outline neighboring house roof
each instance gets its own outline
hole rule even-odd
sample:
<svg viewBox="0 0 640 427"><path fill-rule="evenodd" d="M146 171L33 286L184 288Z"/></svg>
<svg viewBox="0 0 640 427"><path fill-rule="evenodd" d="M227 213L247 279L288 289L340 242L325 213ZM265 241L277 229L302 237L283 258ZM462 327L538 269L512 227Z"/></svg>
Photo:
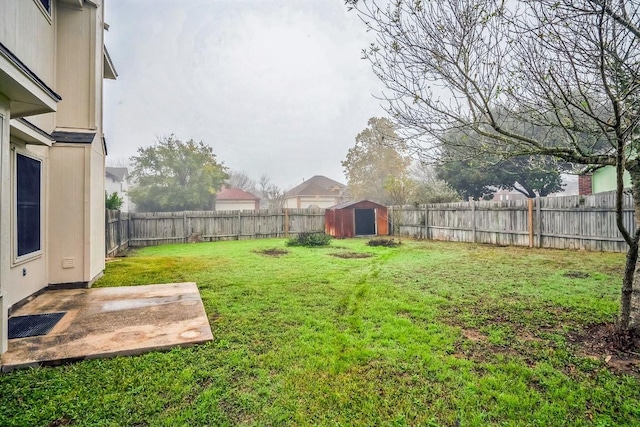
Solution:
<svg viewBox="0 0 640 427"><path fill-rule="evenodd" d="M106 174L111 176L118 180L118 181L123 182L128 175L128 169L125 167L106 167Z"/></svg>
<svg viewBox="0 0 640 427"><path fill-rule="evenodd" d="M252 194L238 188L228 188L222 190L216 195L216 199L220 201L221 200L259 200L259 198Z"/></svg>
<svg viewBox="0 0 640 427"><path fill-rule="evenodd" d="M342 196L346 190L347 186L324 176L316 175L288 191L285 195L286 198L301 196Z"/></svg>

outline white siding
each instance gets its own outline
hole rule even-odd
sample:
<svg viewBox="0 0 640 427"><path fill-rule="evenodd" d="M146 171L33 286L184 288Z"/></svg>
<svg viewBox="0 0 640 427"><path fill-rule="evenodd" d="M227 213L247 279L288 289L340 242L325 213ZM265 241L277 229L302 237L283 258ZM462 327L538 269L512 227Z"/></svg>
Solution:
<svg viewBox="0 0 640 427"><path fill-rule="evenodd" d="M224 201L216 201L216 211L223 211L244 210L255 210L256 202L252 200L232 201L222 200Z"/></svg>
<svg viewBox="0 0 640 427"><path fill-rule="evenodd" d="M340 203L340 199L335 197L329 196L299 196L295 197L292 197L285 200L285 208L298 208L305 209L311 207L328 208L337 204Z"/></svg>

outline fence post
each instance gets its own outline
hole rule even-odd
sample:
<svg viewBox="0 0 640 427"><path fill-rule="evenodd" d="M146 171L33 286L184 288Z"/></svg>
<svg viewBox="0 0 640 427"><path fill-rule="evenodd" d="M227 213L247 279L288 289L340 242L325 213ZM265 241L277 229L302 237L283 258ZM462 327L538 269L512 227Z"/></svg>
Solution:
<svg viewBox="0 0 640 427"><path fill-rule="evenodd" d="M472 197L470 200L471 208L472 238L472 243L476 243L476 228L475 207L475 201Z"/></svg>
<svg viewBox="0 0 640 427"><path fill-rule="evenodd" d="M284 208L284 228L285 238L289 238L289 208Z"/></svg>
<svg viewBox="0 0 640 427"><path fill-rule="evenodd" d="M116 233L117 238L117 242L116 255L121 249L122 244L121 229L121 212L119 209L117 212L117 223L116 221L117 227Z"/></svg>
<svg viewBox="0 0 640 427"><path fill-rule="evenodd" d="M133 239L133 215L135 215L131 212L129 213L128 222L128 246L132 247Z"/></svg>
<svg viewBox="0 0 640 427"><path fill-rule="evenodd" d="M424 215L424 237L427 241L429 239L429 235L428 214L428 204L425 204Z"/></svg>
<svg viewBox="0 0 640 427"><path fill-rule="evenodd" d="M537 238L538 244L537 242L537 247L542 247L542 235L541 214L541 200L538 196L538 198L536 198L536 220Z"/></svg>
<svg viewBox="0 0 640 427"><path fill-rule="evenodd" d="M240 240L242 230L241 229L242 224L241 215L241 210L238 210L238 215L237 217L238 221L237 236L237 240Z"/></svg>
<svg viewBox="0 0 640 427"><path fill-rule="evenodd" d="M109 253L109 243L111 235L111 233L109 227L109 210L105 208L105 230L106 234L105 243L105 257L107 257Z"/></svg>
<svg viewBox="0 0 640 427"><path fill-rule="evenodd" d="M188 237L189 233L187 227L187 211L183 211L183 229L184 239L183 237L184 242L182 243L188 243Z"/></svg>
<svg viewBox="0 0 640 427"><path fill-rule="evenodd" d="M529 243L529 247L532 248L534 247L534 240L533 219L533 204L534 200L532 198L528 198L527 200L528 210L528 223Z"/></svg>

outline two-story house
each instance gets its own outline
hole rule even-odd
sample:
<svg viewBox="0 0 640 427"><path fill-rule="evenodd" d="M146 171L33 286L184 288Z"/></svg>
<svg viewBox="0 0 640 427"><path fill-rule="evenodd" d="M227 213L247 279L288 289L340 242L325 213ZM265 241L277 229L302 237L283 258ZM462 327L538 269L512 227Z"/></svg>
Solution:
<svg viewBox="0 0 640 427"><path fill-rule="evenodd" d="M124 212L133 212L133 206L129 199L128 193L129 185L129 179L128 168L124 167L106 167L105 174L105 189L107 196L116 193L122 200L122 205L119 209Z"/></svg>
<svg viewBox="0 0 640 427"><path fill-rule="evenodd" d="M7 315L13 307L49 286L88 286L103 273L104 266L104 209L105 147L102 118L103 78L115 79L116 74L103 42L104 22L104 0L0 0L0 345L0 354L7 349Z"/></svg>
<svg viewBox="0 0 640 427"><path fill-rule="evenodd" d="M350 199L348 192L347 186L334 180L321 175L316 175L293 188L285 194L284 208L301 208L305 209L310 207L323 208L327 208L344 202Z"/></svg>

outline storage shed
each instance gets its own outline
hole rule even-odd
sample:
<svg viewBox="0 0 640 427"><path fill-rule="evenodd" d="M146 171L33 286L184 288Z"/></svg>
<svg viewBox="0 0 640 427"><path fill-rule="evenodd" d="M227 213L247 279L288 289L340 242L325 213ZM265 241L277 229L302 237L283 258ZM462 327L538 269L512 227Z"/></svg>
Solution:
<svg viewBox="0 0 640 427"><path fill-rule="evenodd" d="M388 235L388 222L387 207L374 202L366 200L346 202L328 208L325 213L325 233L338 238L346 238L358 236Z"/></svg>

